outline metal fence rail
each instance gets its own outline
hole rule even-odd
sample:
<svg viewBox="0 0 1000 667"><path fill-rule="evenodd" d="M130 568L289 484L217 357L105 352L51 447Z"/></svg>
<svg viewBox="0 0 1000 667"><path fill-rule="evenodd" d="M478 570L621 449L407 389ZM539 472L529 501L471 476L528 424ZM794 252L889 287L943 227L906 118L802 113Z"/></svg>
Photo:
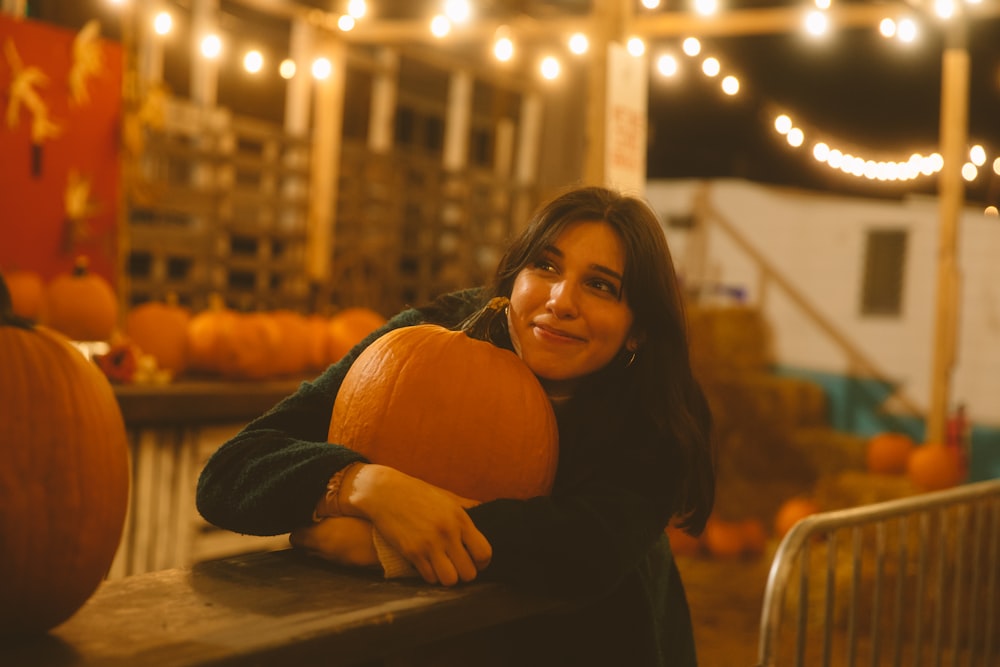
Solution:
<svg viewBox="0 0 1000 667"><path fill-rule="evenodd" d="M763 600L757 667L856 665L994 667L1000 664L1000 480L992 480L892 501L813 515L797 523L780 543L773 560Z"/></svg>

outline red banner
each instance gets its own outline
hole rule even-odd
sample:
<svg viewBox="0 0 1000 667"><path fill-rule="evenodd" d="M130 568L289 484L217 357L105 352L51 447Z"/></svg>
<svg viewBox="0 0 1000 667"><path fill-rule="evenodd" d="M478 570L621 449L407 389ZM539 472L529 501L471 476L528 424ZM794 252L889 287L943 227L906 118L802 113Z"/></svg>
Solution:
<svg viewBox="0 0 1000 667"><path fill-rule="evenodd" d="M91 23L76 33L52 25L0 15L0 270L30 270L46 279L71 270L77 256L88 256L90 269L114 283L117 275L117 231L119 210L120 136L122 76L122 50L118 44L100 38L98 23Z"/></svg>

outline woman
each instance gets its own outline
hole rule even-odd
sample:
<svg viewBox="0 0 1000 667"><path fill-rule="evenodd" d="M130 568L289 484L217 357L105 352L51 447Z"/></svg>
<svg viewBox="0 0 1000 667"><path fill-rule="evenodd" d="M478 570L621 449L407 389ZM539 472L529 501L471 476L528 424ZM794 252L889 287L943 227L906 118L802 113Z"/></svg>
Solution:
<svg viewBox="0 0 1000 667"><path fill-rule="evenodd" d="M713 506L714 472L710 445L711 415L690 367L682 300L663 232L653 211L642 201L598 186L568 190L543 206L501 259L492 287L443 296L428 307L403 311L321 375L249 425L210 458L198 482L198 509L209 522L233 531L261 535L293 532L292 542L342 564L382 565L392 577L400 564L413 567L427 582L449 585L474 579L500 581L567 598L574 610L522 624L503 645L532 647L515 664L531 659L547 665L695 665L696 661L686 597L663 530L673 517L691 533L700 533ZM555 408L559 428L560 459L552 495L524 500L501 499L477 504L392 469L369 463L358 453L325 442L333 402L348 367L372 340L392 329L427 322L453 327L495 296L509 297L505 329L497 343L516 351L545 387Z"/></svg>

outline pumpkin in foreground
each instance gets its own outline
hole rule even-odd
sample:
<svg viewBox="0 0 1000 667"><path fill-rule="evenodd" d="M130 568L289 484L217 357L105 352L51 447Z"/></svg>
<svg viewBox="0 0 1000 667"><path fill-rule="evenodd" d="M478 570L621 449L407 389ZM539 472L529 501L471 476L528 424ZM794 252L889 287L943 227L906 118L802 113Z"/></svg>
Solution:
<svg viewBox="0 0 1000 667"><path fill-rule="evenodd" d="M19 635L45 632L71 617L95 591L109 569L120 541L127 507L129 479L127 441L123 419L110 384L100 370L69 344L63 335L14 316L7 290L0 278L0 436L0 589L0 635Z"/></svg>
<svg viewBox="0 0 1000 667"><path fill-rule="evenodd" d="M355 449L374 462L384 464L468 498L483 501L499 498L526 498L549 494L554 480L558 456L558 432L551 404L539 381L517 355L487 342L433 324L396 329L379 338L358 357L346 376L333 409L328 440Z"/></svg>

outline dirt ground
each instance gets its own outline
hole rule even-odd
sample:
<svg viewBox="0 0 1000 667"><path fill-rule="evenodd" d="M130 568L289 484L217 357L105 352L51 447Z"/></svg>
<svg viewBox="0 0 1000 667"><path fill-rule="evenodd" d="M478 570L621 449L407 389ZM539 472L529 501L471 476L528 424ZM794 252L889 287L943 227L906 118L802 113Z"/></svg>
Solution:
<svg viewBox="0 0 1000 667"><path fill-rule="evenodd" d="M677 557L677 561L686 589L693 619L700 667L754 667L757 663L757 649L762 602L773 551L769 549L763 555L747 560L717 560L706 557Z"/></svg>

